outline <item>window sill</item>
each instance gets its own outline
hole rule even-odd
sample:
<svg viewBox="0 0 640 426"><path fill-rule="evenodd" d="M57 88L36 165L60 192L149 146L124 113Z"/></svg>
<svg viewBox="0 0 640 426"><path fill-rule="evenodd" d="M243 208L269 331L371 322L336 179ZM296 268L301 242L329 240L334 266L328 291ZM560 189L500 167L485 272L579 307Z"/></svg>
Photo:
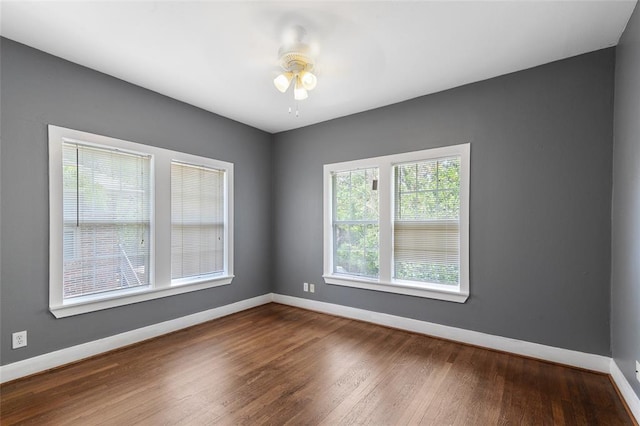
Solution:
<svg viewBox="0 0 640 426"><path fill-rule="evenodd" d="M146 301L190 292L230 284L234 276L230 275L228 276L219 276L209 280L160 288L154 288L146 287L134 289L129 289L108 295L108 297L102 296L85 297L63 303L62 305L50 306L51 313L57 318L62 318L111 308Z"/></svg>
<svg viewBox="0 0 640 426"><path fill-rule="evenodd" d="M411 282L382 282L377 280L363 279L359 279L347 276L333 275L323 275L325 283L329 284L393 293L435 299L460 303L465 303L469 296L468 292L461 292L458 287L431 284L418 284Z"/></svg>

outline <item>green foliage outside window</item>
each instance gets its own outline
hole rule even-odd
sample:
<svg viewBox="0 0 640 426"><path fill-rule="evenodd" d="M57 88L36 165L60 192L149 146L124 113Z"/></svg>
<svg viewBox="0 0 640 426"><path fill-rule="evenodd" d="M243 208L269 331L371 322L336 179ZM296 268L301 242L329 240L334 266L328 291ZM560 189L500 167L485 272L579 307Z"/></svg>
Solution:
<svg viewBox="0 0 640 426"><path fill-rule="evenodd" d="M458 225L460 213L460 159L455 157L399 165L394 167L395 192L394 197L394 278L401 280L457 285L459 281L459 232ZM333 239L334 243L333 272L373 278L379 277L379 205L378 192L375 188L379 172L377 168L368 168L334 173L332 178L333 190Z"/></svg>
<svg viewBox="0 0 640 426"><path fill-rule="evenodd" d="M379 272L379 262L378 245L379 241L378 228L379 207L378 202L378 191L373 189L373 181L378 179L378 170L374 168L335 173L333 177L334 215L334 272L376 278Z"/></svg>

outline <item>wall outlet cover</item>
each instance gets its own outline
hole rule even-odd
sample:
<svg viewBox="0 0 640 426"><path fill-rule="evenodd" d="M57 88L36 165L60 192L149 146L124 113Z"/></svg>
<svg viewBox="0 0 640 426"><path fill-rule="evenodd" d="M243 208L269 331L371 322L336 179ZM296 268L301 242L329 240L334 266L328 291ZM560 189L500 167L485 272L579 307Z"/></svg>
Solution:
<svg viewBox="0 0 640 426"><path fill-rule="evenodd" d="M303 290L304 292L308 292L309 290L309 284L306 282L304 282L303 285Z"/></svg>
<svg viewBox="0 0 640 426"><path fill-rule="evenodd" d="M19 331L21 332L16 332L12 334L12 349L15 349L27 346L27 331Z"/></svg>

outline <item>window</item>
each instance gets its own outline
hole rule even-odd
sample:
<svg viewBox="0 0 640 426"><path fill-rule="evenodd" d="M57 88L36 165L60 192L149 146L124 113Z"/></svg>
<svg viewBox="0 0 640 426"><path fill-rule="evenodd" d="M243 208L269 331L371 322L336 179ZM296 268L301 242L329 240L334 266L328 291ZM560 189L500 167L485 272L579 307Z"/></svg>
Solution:
<svg viewBox="0 0 640 426"><path fill-rule="evenodd" d="M378 202L377 191L371 191L372 182L377 181L378 170L374 168L349 171L338 172L333 175L334 201L333 221L334 257L333 272L358 276L374 278L378 277L379 271L378 240Z"/></svg>
<svg viewBox="0 0 640 426"><path fill-rule="evenodd" d="M84 145L78 142L62 142L63 180L62 196L63 208L63 296L65 300L132 287L149 285L150 252L149 247L150 219L150 186L149 181L150 157L136 154Z"/></svg>
<svg viewBox="0 0 640 426"><path fill-rule="evenodd" d="M219 170L176 162L171 163L171 206L172 218L171 239L172 243L171 264L172 269L171 278L176 282L203 279L220 275L224 272L224 170Z"/></svg>
<svg viewBox="0 0 640 426"><path fill-rule="evenodd" d="M394 166L394 226L393 230L394 278L400 280L456 285L459 281L460 272L459 251L460 171L460 157L452 157Z"/></svg>
<svg viewBox="0 0 640 426"><path fill-rule="evenodd" d="M324 167L325 197L324 278L327 283L459 302L463 302L468 298L469 270L468 227L470 144L440 148L328 165Z"/></svg>
<svg viewBox="0 0 640 426"><path fill-rule="evenodd" d="M225 162L49 125L50 234L50 310L58 318L231 283L233 276L232 248L233 164ZM156 194L154 188L168 188Z"/></svg>

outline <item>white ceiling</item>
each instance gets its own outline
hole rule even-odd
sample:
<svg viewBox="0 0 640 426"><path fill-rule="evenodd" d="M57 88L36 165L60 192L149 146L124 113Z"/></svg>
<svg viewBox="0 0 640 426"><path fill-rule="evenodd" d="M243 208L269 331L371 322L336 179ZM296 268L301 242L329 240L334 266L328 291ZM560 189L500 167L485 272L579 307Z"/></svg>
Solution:
<svg viewBox="0 0 640 426"><path fill-rule="evenodd" d="M0 31L3 36L132 83L272 133L305 126L599 49L616 45L636 4L636 0L618 1L447 1L329 2L111 1L70 2L54 1L34 2L2 1ZM288 106L295 106L291 91L281 95L271 83L278 72L277 54L285 30L293 25L304 25L315 52L318 86L305 101L299 101L300 118L288 113Z"/></svg>

